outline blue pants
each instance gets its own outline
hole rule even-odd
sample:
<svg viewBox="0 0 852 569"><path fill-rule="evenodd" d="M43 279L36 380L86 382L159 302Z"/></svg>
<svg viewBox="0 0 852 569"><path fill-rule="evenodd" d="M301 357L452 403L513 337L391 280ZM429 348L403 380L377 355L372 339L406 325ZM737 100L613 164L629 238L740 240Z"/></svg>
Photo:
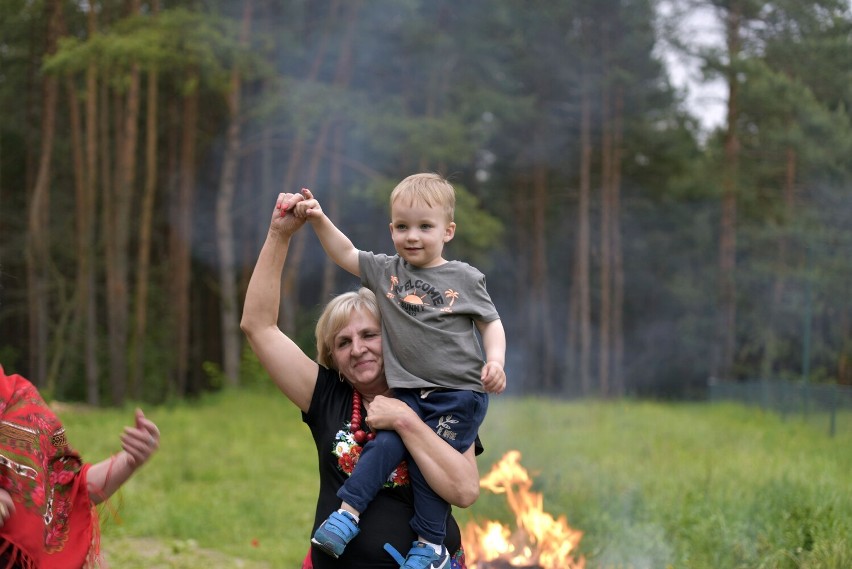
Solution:
<svg viewBox="0 0 852 569"><path fill-rule="evenodd" d="M415 514L410 523L413 530L420 536L433 543L443 543L446 533L446 521L451 506L432 490L407 451L400 436L393 430L379 430L374 439L365 445L355 468L350 477L337 492L337 496L360 512L364 511L401 461L407 459L414 499ZM437 389L433 391L414 389L394 389L395 396L410 406L428 426L459 452L464 452L473 444L488 408L488 394L464 390Z"/></svg>

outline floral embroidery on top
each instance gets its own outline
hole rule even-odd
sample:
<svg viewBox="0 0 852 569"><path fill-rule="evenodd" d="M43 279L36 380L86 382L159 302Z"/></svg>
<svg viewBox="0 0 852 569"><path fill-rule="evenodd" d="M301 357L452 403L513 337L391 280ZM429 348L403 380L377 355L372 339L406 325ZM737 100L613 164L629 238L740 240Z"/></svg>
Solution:
<svg viewBox="0 0 852 569"><path fill-rule="evenodd" d="M451 563L450 565L451 569L466 569L467 568L464 549L462 546L451 558Z"/></svg>
<svg viewBox="0 0 852 569"><path fill-rule="evenodd" d="M338 467L345 473L350 476L356 465L361 454L363 446L355 441L351 428L351 422L346 422L343 428L336 433L333 454L338 458ZM408 472L407 463L404 459L393 471L384 485L386 487L398 487L408 485L410 482Z"/></svg>
<svg viewBox="0 0 852 569"><path fill-rule="evenodd" d="M44 546L47 553L57 552L64 548L68 538L68 529L72 507L71 491L76 477L82 467L82 460L68 445L64 430L52 416L47 417L40 413L19 413L12 422L4 419L0 424L0 438L5 453L0 455L0 486L15 497L26 509L41 512L44 523ZM21 397L21 403L15 407L7 407L4 412L14 411L26 404L37 406L43 405L40 398L30 397Z"/></svg>

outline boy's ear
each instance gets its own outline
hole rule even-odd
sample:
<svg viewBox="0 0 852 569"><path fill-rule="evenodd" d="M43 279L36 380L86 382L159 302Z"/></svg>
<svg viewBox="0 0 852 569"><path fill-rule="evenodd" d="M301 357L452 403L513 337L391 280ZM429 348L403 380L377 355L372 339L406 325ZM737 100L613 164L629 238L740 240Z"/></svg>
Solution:
<svg viewBox="0 0 852 569"><path fill-rule="evenodd" d="M444 239L444 243L450 242L454 236L456 226L455 222L452 222L447 225L445 232Z"/></svg>

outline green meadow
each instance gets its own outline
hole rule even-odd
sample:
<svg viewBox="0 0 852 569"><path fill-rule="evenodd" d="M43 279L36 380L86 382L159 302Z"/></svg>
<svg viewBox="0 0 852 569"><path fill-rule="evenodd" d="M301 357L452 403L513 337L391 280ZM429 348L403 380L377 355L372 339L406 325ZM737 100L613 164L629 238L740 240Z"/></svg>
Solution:
<svg viewBox="0 0 852 569"><path fill-rule="evenodd" d="M829 438L824 421L812 415L807 421L731 404L571 401L495 396L481 434L486 451L478 459L482 476L510 450L518 450L546 512L584 533L579 548L588 569L849 569L852 562L852 416L839 416L837 435ZM316 491L315 456L308 430L291 404L270 387L206 395L200 401L144 409L162 431L161 451L101 510L103 551L114 569L200 568L298 568L307 549ZM71 407L60 411L72 443L89 461L105 458L120 447L119 433L132 418L132 410L93 410ZM455 511L460 523L495 519L514 528L514 518L503 496L484 492L472 508Z"/></svg>

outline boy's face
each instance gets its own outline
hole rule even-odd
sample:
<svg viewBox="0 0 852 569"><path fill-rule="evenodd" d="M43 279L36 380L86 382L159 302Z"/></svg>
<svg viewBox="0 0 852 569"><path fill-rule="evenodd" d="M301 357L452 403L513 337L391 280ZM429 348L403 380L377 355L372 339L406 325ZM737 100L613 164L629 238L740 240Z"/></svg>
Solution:
<svg viewBox="0 0 852 569"><path fill-rule="evenodd" d="M455 223L449 221L442 207L429 207L424 203L401 203L399 200L392 204L390 230L396 252L407 262L419 268L428 268L440 265L446 262L442 255L444 244L453 238L455 229Z"/></svg>

